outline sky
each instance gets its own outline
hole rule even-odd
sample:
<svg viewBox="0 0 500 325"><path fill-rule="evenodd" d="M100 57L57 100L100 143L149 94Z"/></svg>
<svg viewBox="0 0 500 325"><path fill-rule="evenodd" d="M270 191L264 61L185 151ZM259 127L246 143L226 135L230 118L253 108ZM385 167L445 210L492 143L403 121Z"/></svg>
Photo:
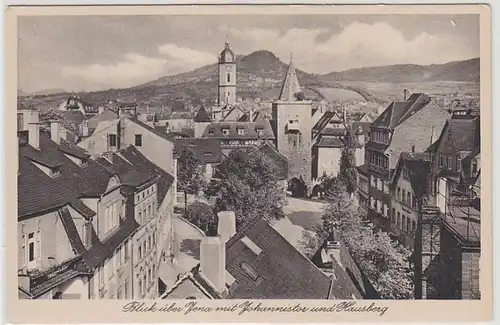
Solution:
<svg viewBox="0 0 500 325"><path fill-rule="evenodd" d="M362 67L398 64L437 64L479 57L479 15L344 15L220 16L192 16L27 16L18 18L18 88L26 92L31 92L49 89L63 89L67 91L85 91L127 87L133 86L165 76L185 72L209 64L215 63L227 37L234 52L240 55L259 50L270 50L283 61L288 62L292 52L296 67L307 72L319 74Z"/></svg>

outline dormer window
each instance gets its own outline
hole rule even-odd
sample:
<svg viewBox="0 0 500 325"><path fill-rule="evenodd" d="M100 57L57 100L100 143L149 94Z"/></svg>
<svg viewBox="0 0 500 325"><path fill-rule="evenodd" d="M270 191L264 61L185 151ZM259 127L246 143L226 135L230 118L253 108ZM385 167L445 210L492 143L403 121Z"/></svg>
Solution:
<svg viewBox="0 0 500 325"><path fill-rule="evenodd" d="M257 134L259 137L262 136L263 136L263 129L261 128L257 128L256 130Z"/></svg>
<svg viewBox="0 0 500 325"><path fill-rule="evenodd" d="M54 178L55 178L60 176L61 174L61 170L60 166L56 166L58 167L54 167L50 169L51 174L49 175Z"/></svg>
<svg viewBox="0 0 500 325"><path fill-rule="evenodd" d="M210 135L214 135L214 130L215 129L211 128L208 130L208 134Z"/></svg>
<svg viewBox="0 0 500 325"><path fill-rule="evenodd" d="M238 135L244 135L245 133L245 129L241 128L239 128L237 129Z"/></svg>
<svg viewBox="0 0 500 325"><path fill-rule="evenodd" d="M223 128L222 130L222 134L225 135L229 135L229 129L227 128Z"/></svg>

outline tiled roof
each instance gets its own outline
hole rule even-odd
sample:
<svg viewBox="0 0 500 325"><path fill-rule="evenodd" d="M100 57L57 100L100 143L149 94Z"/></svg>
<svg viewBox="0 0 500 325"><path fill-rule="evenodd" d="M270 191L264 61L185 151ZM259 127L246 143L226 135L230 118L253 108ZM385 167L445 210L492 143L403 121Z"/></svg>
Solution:
<svg viewBox="0 0 500 325"><path fill-rule="evenodd" d="M79 213L87 219L90 219L96 215L96 212L95 212L81 201L80 199L77 199L70 202L69 205Z"/></svg>
<svg viewBox="0 0 500 325"><path fill-rule="evenodd" d="M323 115L313 127L312 130L314 132L318 132L322 130L329 122L334 116L336 112L328 111L323 114Z"/></svg>
<svg viewBox="0 0 500 325"><path fill-rule="evenodd" d="M101 113L94 116L87 121L89 130L90 129L96 129L98 125L101 121L108 121L117 119L119 117L117 113L111 110L107 109L108 110L105 110Z"/></svg>
<svg viewBox="0 0 500 325"><path fill-rule="evenodd" d="M279 95L278 100L287 101L294 101L296 100L294 96L296 93L301 92L301 88L299 83L294 65L292 59L290 61L287 72Z"/></svg>
<svg viewBox="0 0 500 325"><path fill-rule="evenodd" d="M267 120L262 120L255 122L242 122L232 121L212 123L208 125L204 132L202 137L207 138L236 139L246 139L255 140L259 139L266 140L274 140L275 138L270 122ZM260 137L257 132L257 129L263 129L263 133ZM223 129L228 129L228 135L223 134ZM243 135L238 134L238 129L243 129Z"/></svg>
<svg viewBox="0 0 500 325"><path fill-rule="evenodd" d="M451 131L451 135L456 149L459 151L473 151L480 143L480 131L479 118L474 119L452 119L448 120L449 131Z"/></svg>
<svg viewBox="0 0 500 325"><path fill-rule="evenodd" d="M67 207L64 207L60 209L59 208L58 212L63 226L66 232L69 241L76 255L81 255L85 253L86 249L79 234L75 224L71 215Z"/></svg>
<svg viewBox="0 0 500 325"><path fill-rule="evenodd" d="M61 139L61 142L58 148L62 152L74 157L85 160L89 158L90 156L86 151L79 147L65 140Z"/></svg>
<svg viewBox="0 0 500 325"><path fill-rule="evenodd" d="M391 143L387 150L397 153L413 151L412 150L413 145L416 152L422 152L428 148L433 130L440 133L450 115L443 109L433 102L432 102L420 109L409 117L405 118L403 122L396 126L393 134Z"/></svg>
<svg viewBox="0 0 500 325"><path fill-rule="evenodd" d="M194 122L211 122L211 119L203 105L198 111L195 116L194 118Z"/></svg>
<svg viewBox="0 0 500 325"><path fill-rule="evenodd" d="M206 164L219 163L222 161L222 154L221 143L220 139L213 139L209 138L201 139L195 139L190 138L186 139L174 139L174 151L176 155L180 154L183 148L188 146L193 149L198 158L201 161Z"/></svg>
<svg viewBox="0 0 500 325"><path fill-rule="evenodd" d="M428 194L427 187L427 178L430 172L430 162L425 160L422 156L423 154L402 153L392 176L392 181L394 186L395 186L402 172L405 167L409 174L411 184L414 192L417 197L423 196Z"/></svg>
<svg viewBox="0 0 500 325"><path fill-rule="evenodd" d="M336 136L321 136L316 143L315 146L320 147L336 148L340 148L344 147L344 144L341 138Z"/></svg>
<svg viewBox="0 0 500 325"><path fill-rule="evenodd" d="M330 299L330 293L331 279L323 273L310 261L298 251L263 219L252 220L241 230L226 243L226 269L235 279L238 284L234 290L230 290L228 298L237 299ZM254 254L241 240L244 236L249 239L262 250L259 255ZM254 275L248 274L248 267L253 270Z"/></svg>

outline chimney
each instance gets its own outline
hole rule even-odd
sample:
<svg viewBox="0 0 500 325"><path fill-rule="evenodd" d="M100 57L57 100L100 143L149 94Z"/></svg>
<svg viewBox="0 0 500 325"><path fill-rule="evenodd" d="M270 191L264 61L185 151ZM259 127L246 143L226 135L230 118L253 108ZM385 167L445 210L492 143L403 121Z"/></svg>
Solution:
<svg viewBox="0 0 500 325"><path fill-rule="evenodd" d="M404 89L404 101L407 101L409 96L409 91L408 89Z"/></svg>
<svg viewBox="0 0 500 325"><path fill-rule="evenodd" d="M217 230L222 242L224 244L232 237L236 234L236 217L234 211L222 211L218 213L218 228Z"/></svg>
<svg viewBox="0 0 500 325"><path fill-rule="evenodd" d="M28 131L28 141L29 145L36 149L39 149L39 141L40 129L40 125L37 120L36 122L30 123L29 122Z"/></svg>
<svg viewBox="0 0 500 325"><path fill-rule="evenodd" d="M51 130L50 134L51 136L51 140L55 142L56 144L60 144L60 122L56 120L52 120L51 122L50 120Z"/></svg>
<svg viewBox="0 0 500 325"><path fill-rule="evenodd" d="M201 271L205 278L213 285L215 290L221 295L226 289L225 275L226 271L226 256L225 243L221 240L220 236L207 236L202 239L200 246L200 259Z"/></svg>

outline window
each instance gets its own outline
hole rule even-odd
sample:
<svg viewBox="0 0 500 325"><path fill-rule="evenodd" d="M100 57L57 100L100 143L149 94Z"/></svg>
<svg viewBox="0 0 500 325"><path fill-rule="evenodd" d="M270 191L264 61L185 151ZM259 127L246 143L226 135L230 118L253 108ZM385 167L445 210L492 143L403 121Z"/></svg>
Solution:
<svg viewBox="0 0 500 325"><path fill-rule="evenodd" d="M135 137L135 146L142 146L142 134L136 134Z"/></svg>
<svg viewBox="0 0 500 325"><path fill-rule="evenodd" d="M100 267L98 271L99 284L102 286L103 284L104 286L104 268L102 267Z"/></svg>
<svg viewBox="0 0 500 325"><path fill-rule="evenodd" d="M406 217L405 215L402 215L402 221L401 228L402 230L406 230L406 220L407 222Z"/></svg>
<svg viewBox="0 0 500 325"><path fill-rule="evenodd" d="M33 232L28 234L28 267L30 267L30 268L36 265L36 244L35 233Z"/></svg>
<svg viewBox="0 0 500 325"><path fill-rule="evenodd" d="M411 221L408 217L407 221L406 228L407 233L410 234L411 234Z"/></svg>
<svg viewBox="0 0 500 325"><path fill-rule="evenodd" d="M144 292L144 291L142 279L140 277L139 280L138 284L139 288L139 291L142 296Z"/></svg>
<svg viewBox="0 0 500 325"><path fill-rule="evenodd" d="M156 266L157 265L153 264L152 271L152 281L155 281L156 283Z"/></svg>
<svg viewBox="0 0 500 325"><path fill-rule="evenodd" d="M17 125L18 131L22 131L24 128L24 114L22 113L18 113L17 116Z"/></svg>
<svg viewBox="0 0 500 325"><path fill-rule="evenodd" d="M456 157L456 168L459 173L461 170L461 162L460 157L458 154Z"/></svg>
<svg viewBox="0 0 500 325"><path fill-rule="evenodd" d="M129 257L129 242L127 241L124 245L123 247L124 251L124 260L125 262L128 261Z"/></svg>
<svg viewBox="0 0 500 325"><path fill-rule="evenodd" d="M144 222L142 220L142 212L140 209L138 215L139 223L140 223Z"/></svg>
<svg viewBox="0 0 500 325"><path fill-rule="evenodd" d="M411 206L414 208L418 207L417 206L416 198L412 192L412 195Z"/></svg>
<svg viewBox="0 0 500 325"><path fill-rule="evenodd" d="M406 200L406 204L409 206L411 206L411 194L408 190Z"/></svg>
<svg viewBox="0 0 500 325"><path fill-rule="evenodd" d="M416 228L416 222L414 221L412 221L412 234L415 234L417 229Z"/></svg>
<svg viewBox="0 0 500 325"><path fill-rule="evenodd" d="M152 280L151 274L152 275L151 269L148 269L148 282L146 283L150 284Z"/></svg>
<svg viewBox="0 0 500 325"><path fill-rule="evenodd" d="M214 135L214 129L212 128L211 127L208 131L209 135Z"/></svg>
<svg viewBox="0 0 500 325"><path fill-rule="evenodd" d="M243 135L246 133L244 131L246 130L242 128L239 128L237 129L238 135Z"/></svg>
<svg viewBox="0 0 500 325"><path fill-rule="evenodd" d="M378 178L375 177L374 180L374 187L377 188L378 188Z"/></svg>
<svg viewBox="0 0 500 325"><path fill-rule="evenodd" d="M401 199L401 188L399 187L397 187L397 200L400 201Z"/></svg>
<svg viewBox="0 0 500 325"><path fill-rule="evenodd" d="M263 129L259 128L257 130L257 134L259 137L263 135Z"/></svg>
<svg viewBox="0 0 500 325"><path fill-rule="evenodd" d="M394 223L395 223L396 216L396 212L394 207L392 210L391 218L391 222Z"/></svg>
<svg viewBox="0 0 500 325"><path fill-rule="evenodd" d="M115 253L116 265L116 269L117 269L121 266L122 262L122 248L124 247L121 247L117 249Z"/></svg>
<svg viewBox="0 0 500 325"><path fill-rule="evenodd" d="M147 246L147 242L145 240L143 243L143 254L146 255L147 253L147 249L145 248L147 248L146 244Z"/></svg>
<svg viewBox="0 0 500 325"><path fill-rule="evenodd" d="M229 129L225 128L223 129L222 130L222 134L225 135L229 135Z"/></svg>
<svg viewBox="0 0 500 325"><path fill-rule="evenodd" d="M152 214L151 205L148 205L148 217L151 218L152 216Z"/></svg>
<svg viewBox="0 0 500 325"><path fill-rule="evenodd" d="M140 243L137 244L139 244L138 249L138 255L140 261L142 258L142 245L141 247Z"/></svg>
<svg viewBox="0 0 500 325"><path fill-rule="evenodd" d="M120 286L117 290L117 299L121 299L123 298L122 293L122 286Z"/></svg>
<svg viewBox="0 0 500 325"><path fill-rule="evenodd" d="M442 167L443 165L443 158L440 152L437 153L438 157L439 166Z"/></svg>
<svg viewBox="0 0 500 325"><path fill-rule="evenodd" d="M452 169L452 160L451 156L448 156L447 159L447 167L448 169Z"/></svg>
<svg viewBox="0 0 500 325"><path fill-rule="evenodd" d="M402 197L400 198L401 202L405 202L406 198L406 192L403 188L402 193Z"/></svg>
<svg viewBox="0 0 500 325"><path fill-rule="evenodd" d="M124 299L128 299L129 297L129 280L127 277L124 282L123 289L124 287Z"/></svg>
<svg viewBox="0 0 500 325"><path fill-rule="evenodd" d="M117 145L117 135L115 134L109 134L108 137L108 145L111 147L116 147Z"/></svg>
<svg viewBox="0 0 500 325"><path fill-rule="evenodd" d="M146 279L146 273L143 277L142 282L143 288L141 293L144 294L146 293L147 284Z"/></svg>
<svg viewBox="0 0 500 325"><path fill-rule="evenodd" d="M152 240L154 246L156 243L156 235L154 232L152 235Z"/></svg>
<svg viewBox="0 0 500 325"><path fill-rule="evenodd" d="M227 73L227 81L229 84L230 80L231 82L230 73Z"/></svg>
<svg viewBox="0 0 500 325"><path fill-rule="evenodd" d="M401 215L399 211L397 213L397 227L400 228L401 226Z"/></svg>
<svg viewBox="0 0 500 325"><path fill-rule="evenodd" d="M150 235L148 238L148 250L151 250L152 246L152 240Z"/></svg>

